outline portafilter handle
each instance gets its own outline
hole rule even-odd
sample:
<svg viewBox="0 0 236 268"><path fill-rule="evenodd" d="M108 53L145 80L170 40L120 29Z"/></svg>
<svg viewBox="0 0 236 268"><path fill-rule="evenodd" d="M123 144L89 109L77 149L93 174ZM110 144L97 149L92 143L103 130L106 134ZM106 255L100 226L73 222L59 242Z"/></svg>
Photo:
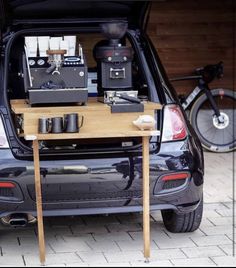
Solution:
<svg viewBox="0 0 236 268"><path fill-rule="evenodd" d="M46 70L47 73L51 73L52 71L52 75L56 74L60 75L60 73L59 69L64 61L64 56L67 52L67 50L47 50L47 53L49 56L48 62L52 65Z"/></svg>
<svg viewBox="0 0 236 268"><path fill-rule="evenodd" d="M118 97L120 98L131 102L132 103L139 103L137 104L142 103L140 102L142 101L137 98L130 96L127 94L122 94Z"/></svg>

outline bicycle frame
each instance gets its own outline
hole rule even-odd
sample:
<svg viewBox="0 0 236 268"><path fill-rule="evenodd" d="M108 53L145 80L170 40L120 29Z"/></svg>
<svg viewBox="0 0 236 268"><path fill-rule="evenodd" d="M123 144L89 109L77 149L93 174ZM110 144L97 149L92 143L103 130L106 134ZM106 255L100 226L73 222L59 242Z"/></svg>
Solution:
<svg viewBox="0 0 236 268"><path fill-rule="evenodd" d="M194 101L198 96L202 90L198 85L187 97L183 103L181 103L184 110L187 110L189 107Z"/></svg>
<svg viewBox="0 0 236 268"><path fill-rule="evenodd" d="M217 106L211 93L211 91L207 83L204 82L201 75L197 75L195 76L189 76L181 77L173 79L170 79L171 83L173 81L195 80L199 80L198 84L191 93L187 96L185 100L181 103L184 110L187 110L191 105L197 98L202 91L205 93L213 110L218 119L221 117L220 112Z"/></svg>
<svg viewBox="0 0 236 268"><path fill-rule="evenodd" d="M181 103L184 110L187 110L189 107L194 101L198 96L202 90L198 85L197 87L195 87L193 91L188 95L187 96L185 100ZM170 79L171 82L180 81L193 80L197 80L201 79L201 77L200 75L196 75L194 76L187 76L176 78Z"/></svg>

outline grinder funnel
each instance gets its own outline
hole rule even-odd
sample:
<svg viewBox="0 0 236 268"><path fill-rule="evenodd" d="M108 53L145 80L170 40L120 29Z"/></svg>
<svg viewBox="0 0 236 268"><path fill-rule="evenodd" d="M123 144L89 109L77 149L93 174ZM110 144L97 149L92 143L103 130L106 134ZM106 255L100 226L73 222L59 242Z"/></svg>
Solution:
<svg viewBox="0 0 236 268"><path fill-rule="evenodd" d="M120 22L113 22L103 23L99 26L101 26L102 32L109 41L110 41L110 45L115 46L113 45L118 45L119 41L125 34L127 30L128 26L127 22L122 22L118 21Z"/></svg>

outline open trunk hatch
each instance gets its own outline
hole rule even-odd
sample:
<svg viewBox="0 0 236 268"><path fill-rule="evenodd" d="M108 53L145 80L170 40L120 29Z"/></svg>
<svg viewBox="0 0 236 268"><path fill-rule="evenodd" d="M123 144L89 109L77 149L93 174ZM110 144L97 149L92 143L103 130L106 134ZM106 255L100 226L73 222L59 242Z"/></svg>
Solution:
<svg viewBox="0 0 236 268"><path fill-rule="evenodd" d="M89 20L103 19L105 20L122 18L128 21L130 26L135 26L141 28L144 22L149 2L147 1L91 1L69 0L14 0L12 1L0 0L0 27L3 29L14 24L29 23L36 23L45 20L49 22L56 19L61 20L71 19L86 20L91 21Z"/></svg>

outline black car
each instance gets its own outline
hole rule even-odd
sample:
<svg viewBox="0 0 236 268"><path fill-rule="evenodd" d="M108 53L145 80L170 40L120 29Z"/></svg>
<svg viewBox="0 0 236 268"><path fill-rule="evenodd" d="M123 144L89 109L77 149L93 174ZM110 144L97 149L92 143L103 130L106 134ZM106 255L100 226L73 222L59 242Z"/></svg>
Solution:
<svg viewBox="0 0 236 268"><path fill-rule="evenodd" d="M132 70L132 86L140 96L146 96L149 100L163 105L163 109L156 112L157 125L161 132L160 137L151 137L150 142L150 198L152 211L161 210L165 226L171 232L190 232L196 230L201 223L203 208L203 185L204 169L202 149L198 139L182 109L175 91L169 82L156 50L145 31L150 3L145 1L50 1L34 0L10 1L0 0L0 25L1 29L0 56L0 217L3 223L15 226L24 225L35 220L36 212L32 143L25 140L21 134L22 118L14 115L10 106L13 100L23 100L28 98L22 71L22 54L25 36L42 36L75 35L79 37L87 57L88 69L88 87L91 97L96 86L97 65L94 59L94 49L105 42L100 27L101 23L122 21L129 25L122 43L133 49ZM142 211L142 144L139 138L109 139L74 141L49 141L40 143L40 152L43 198L43 209L45 217L138 212Z"/></svg>

